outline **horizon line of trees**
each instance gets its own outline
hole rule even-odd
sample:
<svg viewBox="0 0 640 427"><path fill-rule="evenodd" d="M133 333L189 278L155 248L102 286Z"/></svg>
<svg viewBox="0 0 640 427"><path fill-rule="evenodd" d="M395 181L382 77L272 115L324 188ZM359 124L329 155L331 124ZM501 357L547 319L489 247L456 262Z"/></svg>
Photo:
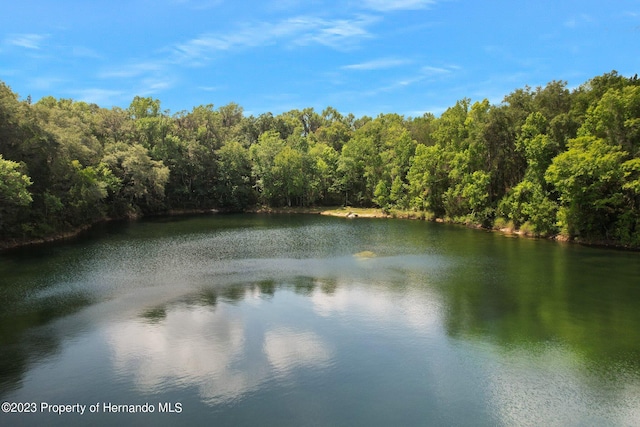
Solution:
<svg viewBox="0 0 640 427"><path fill-rule="evenodd" d="M128 108L102 108L94 104L45 96L36 103L21 99L5 84L0 81L0 240L39 238L83 226L108 217L115 218L161 213L174 209L220 209L239 212L257 204L272 206L351 205L415 211L460 222L475 222L487 227L510 227L543 236L559 234L594 241L604 241L640 248L640 82L611 71L569 91L566 81L552 81L544 87L516 89L498 105L464 98L437 117L429 113L413 119L394 114L355 118L328 107L319 113L310 108L246 117L239 105L232 103L216 108L210 104L171 114L153 97L135 97Z"/></svg>

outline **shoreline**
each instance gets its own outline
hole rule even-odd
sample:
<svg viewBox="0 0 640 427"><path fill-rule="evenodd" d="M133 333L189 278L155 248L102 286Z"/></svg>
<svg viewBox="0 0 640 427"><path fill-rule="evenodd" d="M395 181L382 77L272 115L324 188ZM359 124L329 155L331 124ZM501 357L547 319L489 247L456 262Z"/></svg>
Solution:
<svg viewBox="0 0 640 427"><path fill-rule="evenodd" d="M577 238L571 239L563 235L543 236L535 236L522 231L509 228L487 228L475 223L463 223L435 217L427 212L401 211L392 211L386 212L380 208L328 207L285 207L275 208L263 206L251 208L241 212L229 212L213 208L205 209L173 209L163 212L145 215L132 215L121 218L104 218L75 229L53 234L45 237L26 239L13 239L5 241L0 241L0 254L16 249L42 245L76 239L98 225L120 220L133 221L146 218L197 215L208 215L242 213L267 214L311 214L347 218L351 219L364 218L417 220L456 225L474 229L500 233L505 236L532 239L538 239L601 248L639 252L640 248L625 246L614 242L598 241L583 241Z"/></svg>
<svg viewBox="0 0 640 427"><path fill-rule="evenodd" d="M380 208L330 207L283 207L279 208L260 207L245 211L246 213L271 214L313 214L355 219L362 218L396 219L415 220L462 226L468 228L490 232L500 233L505 236L530 239L545 240L561 243L574 244L593 247L636 252L640 252L640 247L627 246L610 241L585 241L578 238L572 238L559 234L548 236L539 236L510 228L487 228L478 223L464 223L436 217L427 212L403 211L393 211L386 212Z"/></svg>
<svg viewBox="0 0 640 427"><path fill-rule="evenodd" d="M56 233L45 237L22 239L16 238L4 241L0 241L0 254L17 249L26 248L32 246L37 246L70 240L77 238L99 224L113 221L113 219L107 218L70 230Z"/></svg>
<svg viewBox="0 0 640 427"><path fill-rule="evenodd" d="M133 213L123 217L114 218L108 217L100 219L73 229L59 232L43 237L22 239L20 238L14 238L0 241L0 254L11 251L32 246L38 246L75 239L88 232L93 228L101 224L105 224L116 221L134 221L146 218L183 216L194 215L209 215L221 213L221 211L214 209L172 209L165 212L145 215Z"/></svg>

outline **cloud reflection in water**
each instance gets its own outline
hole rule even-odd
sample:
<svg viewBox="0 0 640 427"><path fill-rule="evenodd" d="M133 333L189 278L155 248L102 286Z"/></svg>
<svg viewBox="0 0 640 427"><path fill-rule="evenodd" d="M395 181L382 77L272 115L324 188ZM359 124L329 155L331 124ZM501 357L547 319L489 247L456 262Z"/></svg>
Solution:
<svg viewBox="0 0 640 427"><path fill-rule="evenodd" d="M327 345L316 333L275 325L272 329L262 330L245 317L241 309L230 304L219 304L214 307L179 304L167 307L165 317L159 321L150 322L135 318L110 326L106 331L112 352L112 358L115 371L120 378L133 378L136 388L145 393L153 393L175 387L197 387L202 400L210 404L218 404L238 399L246 393L256 389L269 380L289 376L298 368L320 368L328 366L333 355ZM252 309L268 302L255 297L256 290L247 289L246 293ZM251 352L259 345L255 339L262 340L260 353Z"/></svg>

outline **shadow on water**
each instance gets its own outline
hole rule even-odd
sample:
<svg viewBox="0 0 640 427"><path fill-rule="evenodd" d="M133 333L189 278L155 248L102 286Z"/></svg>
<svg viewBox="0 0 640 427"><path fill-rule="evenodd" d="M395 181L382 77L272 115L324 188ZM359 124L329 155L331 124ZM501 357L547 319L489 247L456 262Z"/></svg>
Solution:
<svg viewBox="0 0 640 427"><path fill-rule="evenodd" d="M83 295L68 295L62 299L58 298L33 304L26 310L17 315L7 316L6 312L0 315L0 366L0 395L12 389L18 385L23 374L28 370L30 365L57 352L61 342L64 338L48 333L46 326L56 319L73 314L92 304L92 300Z"/></svg>
<svg viewBox="0 0 640 427"><path fill-rule="evenodd" d="M449 270L446 279L439 284L438 288L448 307L445 322L446 332L453 337L494 343L506 351L551 343L561 343L586 360L595 364L614 365L619 362L635 365L633 369L640 374L640 311L636 308L640 297L640 286L636 286L640 275L640 260L637 253L555 244L549 242L518 239L505 239L498 234L482 240L470 235L456 243L451 253L464 253L464 248L474 247L477 252L461 258L455 269Z"/></svg>

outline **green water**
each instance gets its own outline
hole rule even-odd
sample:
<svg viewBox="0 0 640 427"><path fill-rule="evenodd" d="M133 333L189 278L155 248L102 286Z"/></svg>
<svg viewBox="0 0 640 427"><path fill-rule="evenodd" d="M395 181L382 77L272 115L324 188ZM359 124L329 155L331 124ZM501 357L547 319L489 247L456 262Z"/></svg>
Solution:
<svg viewBox="0 0 640 427"><path fill-rule="evenodd" d="M240 215L180 218L107 225L76 241L0 254L0 401L35 409L35 413L0 413L0 425L90 425L343 426L458 425L607 426L640 424L640 254L516 238L459 227L415 221L297 216ZM86 405L85 413L54 414L44 404ZM109 412L107 406L148 404L154 413Z"/></svg>

